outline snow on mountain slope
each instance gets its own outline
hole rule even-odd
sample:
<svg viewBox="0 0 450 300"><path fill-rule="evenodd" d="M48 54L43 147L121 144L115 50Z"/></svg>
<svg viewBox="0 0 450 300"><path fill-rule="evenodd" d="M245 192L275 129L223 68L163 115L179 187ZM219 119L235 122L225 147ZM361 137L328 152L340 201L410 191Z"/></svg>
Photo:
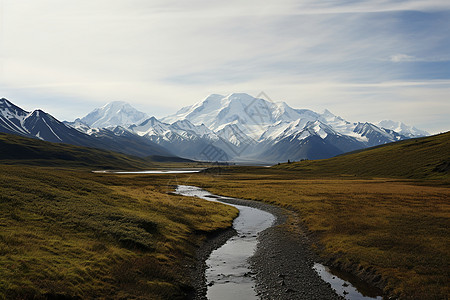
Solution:
<svg viewBox="0 0 450 300"><path fill-rule="evenodd" d="M154 117L152 117L136 125L132 125L127 128L140 136L147 136L158 135L163 136L168 132L170 131L169 124L168 124L161 122Z"/></svg>
<svg viewBox="0 0 450 300"><path fill-rule="evenodd" d="M327 125L318 120L307 122L301 130L292 130L300 123L294 122L268 146L265 147L265 151L260 156L265 157L268 161L272 162L292 160L311 159L319 159L328 158L346 152L363 148L365 144L352 137L340 134Z"/></svg>
<svg viewBox="0 0 450 300"><path fill-rule="evenodd" d="M77 118L76 120L72 122L64 121L62 122L67 126L69 126L74 128L83 133L89 134L91 129L86 123L82 122L80 118Z"/></svg>
<svg viewBox="0 0 450 300"><path fill-rule="evenodd" d="M407 138L393 131L387 130L380 128L373 124L367 122L365 123L357 123L354 132L367 139L366 145L369 147L387 143L398 141Z"/></svg>
<svg viewBox="0 0 450 300"><path fill-rule="evenodd" d="M137 110L127 103L122 101L115 101L109 103L102 107L96 109L81 119L82 122L88 125L92 128L103 128L111 126L124 126L133 124L138 123L148 118L148 115L144 113Z"/></svg>
<svg viewBox="0 0 450 300"><path fill-rule="evenodd" d="M283 102L275 103L262 99L253 97L247 94L241 93L235 93L225 96L214 94L209 96L201 102L187 107L183 108L175 114L162 119L163 122L173 122L186 119L196 125L205 124L210 130L217 131L223 129L226 125L236 124L248 136L256 140L260 138L267 128L277 122L291 122L303 117L303 113L293 109Z"/></svg>
<svg viewBox="0 0 450 300"><path fill-rule="evenodd" d="M263 99L259 99L243 93L237 93L226 96L215 94L209 96L202 101L191 106L184 107L175 114L162 119L166 123L178 122L187 120L196 125L204 125L218 135L223 141L227 141L234 146L233 152L238 155L249 155L249 151L267 150L270 154L270 147L274 151L282 151L283 148L272 148L282 140L286 152L288 148L294 153L311 154L313 150L322 153L340 153L357 149L396 141L410 137L414 134L417 134L417 130L398 125L394 129L392 124L384 124L388 129L381 128L372 123L352 123L326 110L322 114L306 109L294 109L283 102L274 103ZM296 147L287 146L287 143L297 144L299 148L309 144L307 152L294 150ZM321 146L334 148L332 152L318 149ZM246 147L245 144L260 144L262 147ZM320 143L318 139L326 141L326 143ZM314 142L307 143L313 137ZM396 132L403 129L402 133ZM298 144L301 139L303 144ZM248 151L243 151L244 147Z"/></svg>
<svg viewBox="0 0 450 300"><path fill-rule="evenodd" d="M301 118L297 119L290 122L283 121L279 121L273 125L269 126L264 133L260 137L259 141L267 141L274 140L282 136L286 137L287 136L302 130L304 129L308 122L313 122L318 119L318 115L317 115L311 111L307 110L300 110L297 112L301 113Z"/></svg>
<svg viewBox="0 0 450 300"><path fill-rule="evenodd" d="M0 101L0 131L8 133L16 134L53 142L60 142L71 141L79 132L72 128L67 126L50 115L41 110L36 110L30 113L15 105L6 99L2 98Z"/></svg>
<svg viewBox="0 0 450 300"><path fill-rule="evenodd" d="M41 110L35 110L29 115L25 119L23 123L28 132L42 140L54 142L62 142L63 140L59 135L63 134L62 130L69 129L65 125L58 121L50 115L46 113ZM63 129L59 127L65 127Z"/></svg>
<svg viewBox="0 0 450 300"><path fill-rule="evenodd" d="M235 93L226 96L213 94L193 105L184 107L174 114L159 120L153 117L149 118L144 114L137 111L124 102L114 102L96 110L72 125L82 131L98 135L100 133L88 127L106 127L114 131L115 136L133 134L146 139L171 150L174 154L189 158L215 161L217 156L237 160L241 158L263 160L267 157L278 158L288 156L293 160L301 158L324 157L362 148L396 141L425 133L415 128L391 121L382 121L379 126L369 123L352 123L326 110L322 114L306 109L295 109L283 102L273 102L243 93ZM122 126L127 129L113 130L114 126ZM210 155L209 149L216 154Z"/></svg>
<svg viewBox="0 0 450 300"><path fill-rule="evenodd" d="M0 132L20 135L32 138L36 138L50 142L65 143L81 146L104 149L143 157L152 155L173 156L173 154L162 147L144 138L138 136L124 129L116 128L112 130L104 129L91 129L79 119L74 122L61 122L49 114L41 110L36 110L30 113L16 106L5 99L0 99ZM77 129L73 127L80 127ZM90 134L84 133L85 131Z"/></svg>
<svg viewBox="0 0 450 300"><path fill-rule="evenodd" d="M22 135L27 135L28 131L23 127L23 123L25 119L29 114L29 113L4 98L0 98L0 125L3 132Z"/></svg>
<svg viewBox="0 0 450 300"><path fill-rule="evenodd" d="M379 122L376 124L380 127L384 128L389 129L398 133L401 135L411 138L417 137L421 137L430 135L428 132L418 129L412 126L409 126L403 123L398 121L387 120L383 120Z"/></svg>
<svg viewBox="0 0 450 300"><path fill-rule="evenodd" d="M180 131L185 131L203 138L208 138L215 139L217 138L215 133L211 130L207 128L204 124L199 125L195 125L190 122L191 121L185 120L180 120L171 124L170 127L171 129L179 132Z"/></svg>
<svg viewBox="0 0 450 300"><path fill-rule="evenodd" d="M247 135L245 133L242 129L242 127L236 124L227 124L227 125L221 128L220 130L216 131L217 136L218 136L223 140L228 142L235 146L240 147L246 147L250 145L252 145L256 143L257 142Z"/></svg>
<svg viewBox="0 0 450 300"><path fill-rule="evenodd" d="M152 137L161 137L168 141L178 135L178 138L194 139L199 138L206 138L217 139L216 135L204 125L197 126L193 124L187 120L183 120L177 121L172 124L168 124L160 121L153 117L148 119L137 125L132 125L128 127L129 130L141 136Z"/></svg>

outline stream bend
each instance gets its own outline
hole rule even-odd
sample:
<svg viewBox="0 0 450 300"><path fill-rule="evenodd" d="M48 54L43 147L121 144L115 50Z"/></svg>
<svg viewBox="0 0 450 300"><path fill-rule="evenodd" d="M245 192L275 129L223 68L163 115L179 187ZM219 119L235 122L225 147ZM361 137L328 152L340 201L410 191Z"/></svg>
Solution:
<svg viewBox="0 0 450 300"><path fill-rule="evenodd" d="M206 262L207 268L205 273L207 288L207 299L258 299L255 289L254 274L250 269L249 260L255 252L258 242L257 238L259 233L272 226L276 219L274 215L260 209L241 205L232 204L221 201L229 198L214 195L200 188L194 186L178 185L175 193L185 196L198 197L210 201L217 202L221 202L237 208L240 212L238 217L233 222L233 227L236 231L237 235L231 238L221 247L213 251Z"/></svg>

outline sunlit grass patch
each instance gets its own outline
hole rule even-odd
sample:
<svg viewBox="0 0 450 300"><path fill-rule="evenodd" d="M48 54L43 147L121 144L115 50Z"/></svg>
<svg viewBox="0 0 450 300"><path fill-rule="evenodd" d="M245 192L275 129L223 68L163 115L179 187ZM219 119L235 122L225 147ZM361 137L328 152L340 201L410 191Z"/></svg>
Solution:
<svg viewBox="0 0 450 300"><path fill-rule="evenodd" d="M168 179L163 177L100 175L82 171L73 171L34 167L0 166L0 279L0 298L37 298L47 295L78 296L82 298L115 298L170 299L182 298L189 289L189 279L184 276L186 265L192 262L195 252L205 233L229 227L237 212L234 208L216 203L170 195L165 192Z"/></svg>

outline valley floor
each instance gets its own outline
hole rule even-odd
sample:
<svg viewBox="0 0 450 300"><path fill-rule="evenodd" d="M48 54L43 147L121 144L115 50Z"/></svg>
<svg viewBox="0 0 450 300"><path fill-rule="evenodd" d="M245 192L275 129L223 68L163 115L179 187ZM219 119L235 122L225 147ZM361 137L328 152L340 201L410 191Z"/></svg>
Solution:
<svg viewBox="0 0 450 300"><path fill-rule="evenodd" d="M195 253L208 234L229 228L238 210L225 205L203 201L192 201L181 196L166 194L172 187L172 177L94 174L85 170L66 170L58 168L50 168L2 165L0 172L0 299L42 299L53 298L96 299L100 298L117 299L184 299L194 292L189 278L184 275L195 262Z"/></svg>
<svg viewBox="0 0 450 300"><path fill-rule="evenodd" d="M268 170L264 168L242 169L235 168L228 171L223 169L202 175L193 175L186 179L191 185L198 185L215 194L246 199L261 201L285 208L293 212L285 227L294 236L303 237L309 240L313 249L330 265L352 273L382 289L386 295L395 296L404 299L446 299L450 294L450 278L448 271L450 260L450 186L447 181L432 181L381 179L357 179L346 176L309 179L301 178L298 172Z"/></svg>
<svg viewBox="0 0 450 300"><path fill-rule="evenodd" d="M61 295L84 298L171 299L184 298L193 293L190 279L184 276L195 262L197 251L207 236L230 227L238 211L225 205L195 200L170 194L176 184L196 185L216 194L260 201L278 206L289 211L285 224L277 228L289 238L306 240L313 251L330 264L356 274L384 289L385 294L407 299L445 299L450 295L448 270L450 259L450 184L444 181L377 179L359 179L346 176L302 178L299 172L261 168L235 168L214 170L200 174L134 175L95 174L80 170L68 170L52 168L11 166L0 166L0 298L42 298ZM267 253L275 250L289 252L289 247L276 249L266 241ZM269 275L259 278L260 290L264 295L264 279Z"/></svg>

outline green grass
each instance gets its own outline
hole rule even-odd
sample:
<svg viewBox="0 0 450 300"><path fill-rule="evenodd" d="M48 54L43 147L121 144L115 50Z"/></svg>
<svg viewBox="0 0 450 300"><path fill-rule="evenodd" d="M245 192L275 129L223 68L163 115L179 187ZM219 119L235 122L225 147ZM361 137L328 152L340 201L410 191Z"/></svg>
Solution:
<svg viewBox="0 0 450 300"><path fill-rule="evenodd" d="M295 170L304 176L307 175L349 175L369 177L389 177L423 179L422 178L436 179L449 178L450 170L450 132L423 138L402 141L359 151L324 160L295 162L290 164L282 164L273 168Z"/></svg>
<svg viewBox="0 0 450 300"><path fill-rule="evenodd" d="M168 195L170 177L158 176L121 176L38 167L0 165L0 299L39 299L49 295L77 296L84 299L95 298L122 299L172 299L183 298L190 289L188 278L182 274L188 273L187 265L192 264L195 251L207 233L229 227L237 212L234 208L215 203L178 196Z"/></svg>

